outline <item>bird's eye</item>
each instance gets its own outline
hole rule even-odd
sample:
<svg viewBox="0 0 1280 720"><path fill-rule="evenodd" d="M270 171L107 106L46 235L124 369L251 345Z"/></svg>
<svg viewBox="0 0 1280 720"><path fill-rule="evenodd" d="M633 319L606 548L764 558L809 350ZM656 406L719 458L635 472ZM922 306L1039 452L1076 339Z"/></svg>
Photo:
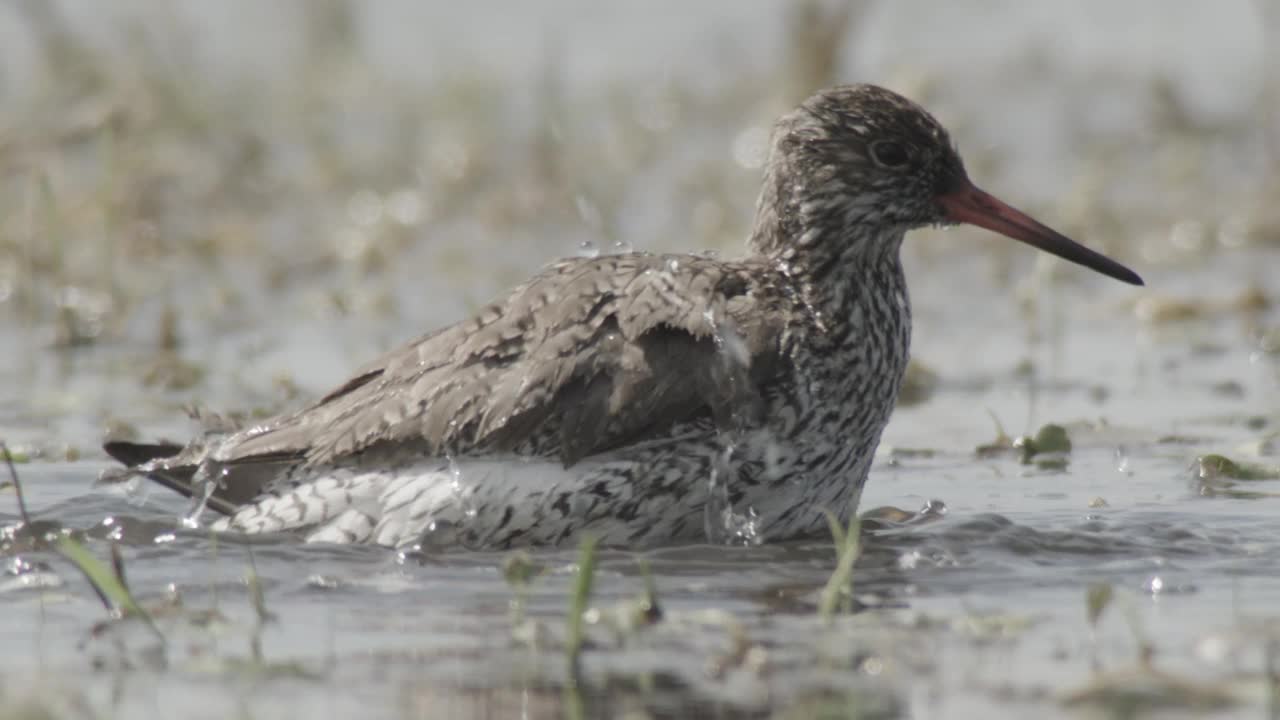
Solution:
<svg viewBox="0 0 1280 720"><path fill-rule="evenodd" d="M909 163L910 157L904 146L897 142L888 140L882 140L871 144L870 149L871 155L875 162L885 167L892 168L903 167Z"/></svg>

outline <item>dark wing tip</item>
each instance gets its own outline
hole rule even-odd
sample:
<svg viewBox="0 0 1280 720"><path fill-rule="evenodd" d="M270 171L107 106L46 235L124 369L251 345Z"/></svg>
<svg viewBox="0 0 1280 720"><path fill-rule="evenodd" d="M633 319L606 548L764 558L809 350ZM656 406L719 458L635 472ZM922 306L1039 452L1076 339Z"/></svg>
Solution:
<svg viewBox="0 0 1280 720"><path fill-rule="evenodd" d="M127 466L132 467L159 458L171 457L181 452L183 446L170 443L137 443L126 441L108 441L103 444L104 451L113 458Z"/></svg>

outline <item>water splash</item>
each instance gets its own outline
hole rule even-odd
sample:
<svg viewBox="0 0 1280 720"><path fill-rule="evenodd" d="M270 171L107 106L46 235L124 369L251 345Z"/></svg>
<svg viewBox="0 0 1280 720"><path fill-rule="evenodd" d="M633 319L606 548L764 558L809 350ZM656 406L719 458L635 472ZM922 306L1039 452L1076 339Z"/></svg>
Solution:
<svg viewBox="0 0 1280 720"><path fill-rule="evenodd" d="M725 358L739 368L744 369L749 368L751 361L750 350L732 318L725 317L719 308L712 307L703 312L703 316L712 329L712 337L717 347Z"/></svg>
<svg viewBox="0 0 1280 720"><path fill-rule="evenodd" d="M212 496L229 472L229 468L222 464L211 460L207 460L200 464L192 480L192 506L185 515L181 518L180 523L185 529L197 529L201 527L199 520Z"/></svg>
<svg viewBox="0 0 1280 720"><path fill-rule="evenodd" d="M773 431L768 428L762 428L754 434L753 441L757 447L763 447L763 476L770 481L775 481L786 476L784 461L786 454L785 449Z"/></svg>
<svg viewBox="0 0 1280 720"><path fill-rule="evenodd" d="M446 550L453 548L464 547L463 534L459 524L446 518L437 518L431 520L424 529L421 535L413 546L413 550L418 553Z"/></svg>
<svg viewBox="0 0 1280 720"><path fill-rule="evenodd" d="M715 380L722 397L717 412L727 411L727 416L719 415L717 420L728 424L720 429L727 431L741 431L757 423L763 410L760 396L750 377L751 353L745 341L731 318L726 318L715 308L710 308L704 312L704 317L712 330L712 337L717 349L718 365Z"/></svg>
<svg viewBox="0 0 1280 720"><path fill-rule="evenodd" d="M460 511L460 519L466 522L472 522L477 517L477 509L472 498L472 489L467 487L464 482L463 470L452 455L446 455L450 477L450 490L454 500Z"/></svg>
<svg viewBox="0 0 1280 720"><path fill-rule="evenodd" d="M719 348L729 360L744 370L749 368L751 363L750 351L745 340L732 322L722 323L717 329L716 336L716 341Z"/></svg>
<svg viewBox="0 0 1280 720"><path fill-rule="evenodd" d="M737 512L729 493L729 479L734 477L733 458L736 446L730 441L722 452L718 453L708 476L708 493L704 511L704 528L708 542L715 544L753 546L761 544L764 540L759 527L759 517L754 507L748 507L745 512Z"/></svg>
<svg viewBox="0 0 1280 720"><path fill-rule="evenodd" d="M149 495L149 491L152 485L145 477L138 475L132 475L125 480L123 485L125 498L132 505L136 507L141 507L147 502Z"/></svg>
<svg viewBox="0 0 1280 720"><path fill-rule="evenodd" d="M1126 447L1122 445L1115 448L1115 463L1116 471L1123 474L1131 476L1133 475L1129 454Z"/></svg>

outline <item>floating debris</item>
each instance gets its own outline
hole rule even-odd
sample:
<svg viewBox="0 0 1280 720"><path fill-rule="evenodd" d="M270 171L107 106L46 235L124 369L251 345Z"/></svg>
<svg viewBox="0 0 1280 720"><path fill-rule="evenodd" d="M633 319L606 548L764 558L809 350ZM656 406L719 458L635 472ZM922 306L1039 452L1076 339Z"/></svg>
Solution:
<svg viewBox="0 0 1280 720"><path fill-rule="evenodd" d="M1023 436L1013 440L1013 448L1020 451L1020 459L1023 464L1034 464L1043 469L1064 469L1068 463L1068 455L1071 451L1072 447L1068 432L1063 426L1055 424L1046 424L1040 428L1034 436Z"/></svg>
<svg viewBox="0 0 1280 720"><path fill-rule="evenodd" d="M1280 497L1280 492L1271 492L1252 489L1241 489L1237 486L1243 482L1256 482L1280 479L1280 466L1235 461L1218 454L1209 454L1197 458L1193 464L1193 473L1198 486L1199 494L1206 497L1226 497L1238 499L1257 499Z"/></svg>
<svg viewBox="0 0 1280 720"><path fill-rule="evenodd" d="M1110 717L1132 718L1142 712L1173 709L1184 710L1215 710L1233 706L1239 702L1225 685L1212 685L1145 668L1130 671L1109 673L1098 678L1086 686L1061 696L1061 703L1066 706L1093 705L1106 710Z"/></svg>
<svg viewBox="0 0 1280 720"><path fill-rule="evenodd" d="M1275 466L1234 461L1222 455L1216 454L1209 454L1198 457L1195 462L1197 476L1202 480L1214 480L1225 479L1247 481L1275 480L1280 478L1280 466Z"/></svg>

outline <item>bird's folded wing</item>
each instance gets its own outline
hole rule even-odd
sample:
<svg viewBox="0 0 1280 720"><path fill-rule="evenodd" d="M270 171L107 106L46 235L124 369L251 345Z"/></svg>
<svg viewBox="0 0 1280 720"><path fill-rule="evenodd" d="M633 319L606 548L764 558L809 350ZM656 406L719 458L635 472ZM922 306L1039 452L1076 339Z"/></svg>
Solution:
<svg viewBox="0 0 1280 720"><path fill-rule="evenodd" d="M662 432L674 423L706 415L720 423L749 422L760 407L759 384L775 372L785 325L786 294L766 269L690 256L625 254L561 261L466 321L424 337L379 359L313 406L225 442L218 456L223 462L252 461L253 456L295 452L318 465L385 443L415 444L427 455L524 448L543 454L558 454L567 466L588 455Z"/></svg>

